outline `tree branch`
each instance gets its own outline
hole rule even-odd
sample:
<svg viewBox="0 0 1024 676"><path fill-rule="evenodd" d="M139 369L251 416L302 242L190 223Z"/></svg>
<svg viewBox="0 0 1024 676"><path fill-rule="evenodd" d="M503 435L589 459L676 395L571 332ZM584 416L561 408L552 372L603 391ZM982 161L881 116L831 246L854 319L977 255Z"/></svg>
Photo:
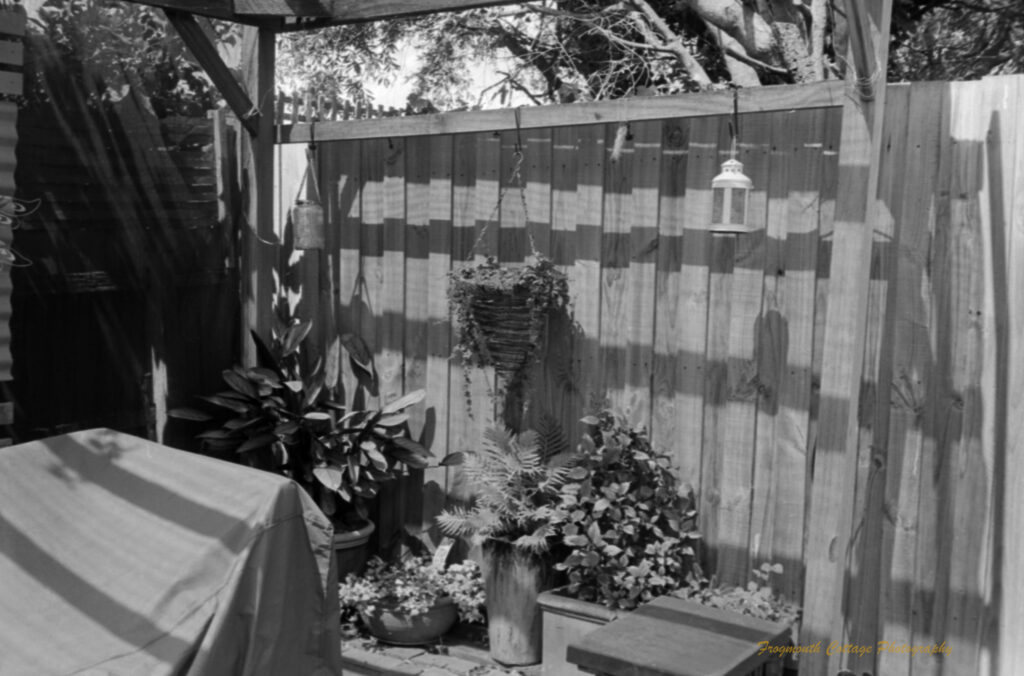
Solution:
<svg viewBox="0 0 1024 676"><path fill-rule="evenodd" d="M703 67L684 45L680 36L676 34L646 0L630 0L630 4L635 7L649 26L641 26L641 21L635 22L642 32L647 33L648 41L655 45L659 42L647 32L652 28L660 36L662 48L675 56L692 79L702 88L710 87L712 81Z"/></svg>

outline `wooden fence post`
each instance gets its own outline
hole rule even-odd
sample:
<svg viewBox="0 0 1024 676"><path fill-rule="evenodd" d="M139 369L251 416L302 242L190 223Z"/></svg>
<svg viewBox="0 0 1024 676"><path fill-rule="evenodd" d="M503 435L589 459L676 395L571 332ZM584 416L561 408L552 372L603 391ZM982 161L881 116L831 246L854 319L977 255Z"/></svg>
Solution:
<svg viewBox="0 0 1024 676"><path fill-rule="evenodd" d="M276 247L269 243L278 241L273 229L274 182L273 160L275 139L274 100L273 90L275 51L275 33L267 27L245 28L243 46L243 71L247 88L252 94L257 122L257 136L248 136L242 143L246 206L246 224L242 248L242 337L241 353L245 364L254 365L256 360L255 348L248 334L251 328L265 339L269 333L273 303L273 270L276 259Z"/></svg>
<svg viewBox="0 0 1024 676"><path fill-rule="evenodd" d="M826 654L826 646L833 641L844 643L847 564L851 544L859 427L858 423L873 232L872 222L877 189L885 93L885 86L878 86L874 100L859 99L848 93L844 103L840 151L839 187L836 208L829 280L828 316L825 324L823 373L820 395L818 443L814 455L807 539L803 616L800 643L807 646L821 642L822 650L801 656L801 674L834 674L843 667L844 657L841 653ZM885 78L892 0L869 0L870 25L861 27L870 38L876 52L875 73L852 73L850 79Z"/></svg>

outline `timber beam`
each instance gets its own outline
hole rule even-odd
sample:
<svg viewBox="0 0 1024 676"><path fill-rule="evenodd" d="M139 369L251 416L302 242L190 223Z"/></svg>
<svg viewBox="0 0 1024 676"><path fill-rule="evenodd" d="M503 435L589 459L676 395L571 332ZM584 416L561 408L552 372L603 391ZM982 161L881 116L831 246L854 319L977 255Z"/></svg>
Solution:
<svg viewBox="0 0 1024 676"><path fill-rule="evenodd" d="M349 24L418 16L443 12L455 12L490 6L517 4L523 0L198 0L124 0L129 3L145 5L254 26L275 32L309 30L332 25Z"/></svg>
<svg viewBox="0 0 1024 676"><path fill-rule="evenodd" d="M454 12L496 5L519 4L521 0L234 0L234 13L243 17L272 17L321 20L310 27L320 27L325 25L357 23L416 16L442 12Z"/></svg>
<svg viewBox="0 0 1024 676"><path fill-rule="evenodd" d="M875 225L884 207L878 201L879 176L886 92L884 74L886 70L893 0L867 0L865 11L867 38L865 42L876 49L873 60L882 75L882 86L868 99L850 94L844 102L839 158L839 171L831 247L826 318L823 341L823 363L837 365L821 374L817 443L810 448L813 469L804 556L806 565L799 645L847 643L854 611L850 600L866 585L876 592L879 580L858 578L850 569L866 564L883 565L877 549L863 556L857 546L858 529L854 524L858 486L858 468L875 460L859 456L861 427L863 382L877 381L887 394L890 378L881 372L864 374L866 329L869 323L869 298ZM826 651L801 655L801 673L814 674L837 673L844 669L879 673L874 667L875 656ZM862 78L864 73L849 73L849 79ZM859 637L872 646L876 637Z"/></svg>
<svg viewBox="0 0 1024 676"><path fill-rule="evenodd" d="M254 118L261 112L255 108L251 99L221 58L215 46L209 39L192 14L178 10L165 8L164 11L172 25L218 89L231 109L252 136L258 136L259 126Z"/></svg>
<svg viewBox="0 0 1024 676"><path fill-rule="evenodd" d="M862 101L869 101L874 99L876 82L879 78L878 61L876 57L876 46L872 38L872 26L863 6L863 0L845 0L849 38L849 48L852 55L855 88Z"/></svg>

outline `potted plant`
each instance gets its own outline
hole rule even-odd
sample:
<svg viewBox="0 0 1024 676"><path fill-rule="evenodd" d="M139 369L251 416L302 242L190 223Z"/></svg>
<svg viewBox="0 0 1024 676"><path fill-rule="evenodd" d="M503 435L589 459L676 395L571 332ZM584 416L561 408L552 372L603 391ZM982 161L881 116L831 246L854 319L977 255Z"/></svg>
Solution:
<svg viewBox="0 0 1024 676"><path fill-rule="evenodd" d="M301 485L335 524L335 547L354 556L339 555L340 574L359 571L365 563L365 549L360 549L373 531L365 501L377 495L381 483L395 478L401 462L413 468L426 467L428 451L407 436L405 409L423 400L424 390L413 391L380 409L348 409L334 399L334 391L319 363L307 374L303 372L299 347L311 328L311 322L293 322L268 344L253 332L260 365L249 368L237 366L222 373L227 389L201 399L211 406L209 411L189 408L175 409L169 413L177 418L216 423L215 428L199 434L205 452L287 476Z"/></svg>
<svg viewBox="0 0 1024 676"><path fill-rule="evenodd" d="M451 536L469 536L483 547L490 653L495 660L506 665L536 664L541 658L541 625L536 596L552 585L553 574L549 557L557 532L559 490L570 474L565 455L558 454L532 430L516 435L492 427L486 431L481 449L445 459L446 464L461 463L466 480L474 491L474 503L471 508L455 507L444 511L436 518L441 530Z"/></svg>
<svg viewBox="0 0 1024 676"><path fill-rule="evenodd" d="M500 379L506 395L517 403L525 386L529 370L543 341L543 334L548 313L569 305L569 289L566 275L557 269L551 260L538 254L533 256L524 264L502 265L493 257L489 257L479 264L453 270L449 275L448 299L450 311L458 332L452 354L459 356L469 368L492 366Z"/></svg>
<svg viewBox="0 0 1024 676"><path fill-rule="evenodd" d="M444 567L433 563L430 557L411 557L395 564L388 564L376 557L362 576L349 575L338 588L343 616L356 616L371 635L384 642L400 645L418 645L435 641L449 630L458 618L465 622L483 622L484 589L480 570L476 563L469 561Z"/></svg>
<svg viewBox="0 0 1024 676"><path fill-rule="evenodd" d="M695 583L673 591L672 595L706 607L716 608L736 614L777 624L788 629L791 645L798 645L800 607L788 601L776 593L771 585L771 575L783 573L782 564L765 562L757 569L752 570L752 579L744 586L719 585L703 576ZM783 662L789 663L788 668L795 672L797 667L794 655L788 653L785 659L774 660L779 668ZM776 667L775 672L782 670Z"/></svg>
<svg viewBox="0 0 1024 676"><path fill-rule="evenodd" d="M561 538L568 554L555 568L566 573L569 585L540 595L545 635L553 637L544 645L544 669L546 674L579 673L565 658L568 644L619 615L699 578L695 548L699 535L695 527L696 514L692 493L679 485L668 457L653 449L645 430L629 426L622 418L606 412L582 420L592 430L583 436L569 475L572 480L561 484L558 508Z"/></svg>

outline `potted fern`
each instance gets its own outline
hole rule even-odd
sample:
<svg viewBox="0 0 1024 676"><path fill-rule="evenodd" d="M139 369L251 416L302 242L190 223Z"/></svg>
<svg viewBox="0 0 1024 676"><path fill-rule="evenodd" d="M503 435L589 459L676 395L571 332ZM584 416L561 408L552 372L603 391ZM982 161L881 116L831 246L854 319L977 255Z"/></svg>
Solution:
<svg viewBox="0 0 1024 676"><path fill-rule="evenodd" d="M451 455L443 462L462 465L465 478L474 491L475 501L471 508L456 507L443 511L437 518L440 529L451 537L468 536L483 548L489 644L492 658L505 665L533 665L541 660L541 621L537 600L538 594L554 585L550 554L558 532L560 487L569 479L568 455L533 431L526 431L518 435L491 427L485 433L480 450Z"/></svg>

